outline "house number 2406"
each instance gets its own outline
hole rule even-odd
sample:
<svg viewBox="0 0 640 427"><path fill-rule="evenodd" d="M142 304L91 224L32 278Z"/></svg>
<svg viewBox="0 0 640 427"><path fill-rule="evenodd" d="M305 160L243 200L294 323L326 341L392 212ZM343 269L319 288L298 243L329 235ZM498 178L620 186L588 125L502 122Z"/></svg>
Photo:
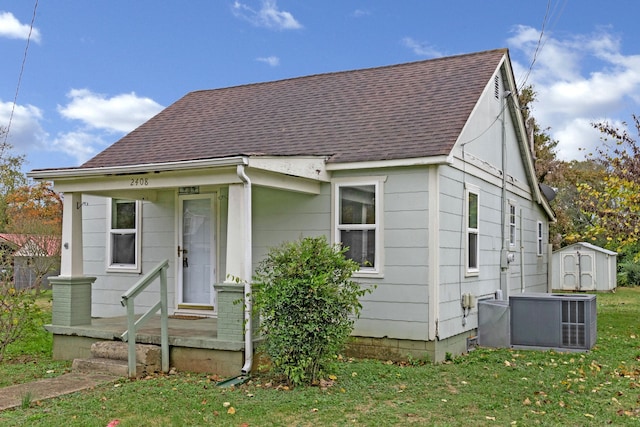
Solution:
<svg viewBox="0 0 640 427"><path fill-rule="evenodd" d="M131 177L130 186L134 187L139 186L148 186L149 184L149 179L147 178L132 178Z"/></svg>

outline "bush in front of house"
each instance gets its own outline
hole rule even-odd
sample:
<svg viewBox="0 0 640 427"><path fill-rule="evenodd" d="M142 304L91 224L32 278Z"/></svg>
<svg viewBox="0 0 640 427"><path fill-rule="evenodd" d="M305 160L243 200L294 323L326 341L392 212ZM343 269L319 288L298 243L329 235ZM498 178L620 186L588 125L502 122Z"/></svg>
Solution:
<svg viewBox="0 0 640 427"><path fill-rule="evenodd" d="M308 237L273 248L257 268L253 286L254 309L260 316L260 327L264 340L262 349L269 358L276 374L283 374L289 383L293 385L317 382L327 365L343 350L361 308L360 298L369 292L351 279L352 275L360 267L353 261L345 258L346 248L328 243L325 237Z"/></svg>
<svg viewBox="0 0 640 427"><path fill-rule="evenodd" d="M36 295L31 289L16 289L15 284L9 272L4 272L0 274L0 363L4 359L6 352L8 346L31 332L37 327L39 308L36 303Z"/></svg>

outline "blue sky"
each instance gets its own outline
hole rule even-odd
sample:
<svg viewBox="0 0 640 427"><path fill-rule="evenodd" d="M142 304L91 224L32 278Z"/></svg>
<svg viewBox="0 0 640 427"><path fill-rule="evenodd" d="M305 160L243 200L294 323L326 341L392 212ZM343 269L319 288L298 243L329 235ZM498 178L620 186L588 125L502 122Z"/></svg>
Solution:
<svg viewBox="0 0 640 427"><path fill-rule="evenodd" d="M0 126L10 129L8 139L16 154L26 154L25 170L74 166L79 165L188 92L322 73L380 66L505 47L509 48L518 84L533 84L539 96L532 113L559 143L558 156L563 159L582 159L585 151L602 142L589 123L606 120L622 126L622 122L631 122L631 113L640 113L640 30L637 25L640 3L635 0L598 1L592 0L455 0L441 1L411 0L396 1L368 0L134 0L6 0L0 3L0 50L3 60L0 69ZM14 100L28 39L28 49L15 106Z"/></svg>

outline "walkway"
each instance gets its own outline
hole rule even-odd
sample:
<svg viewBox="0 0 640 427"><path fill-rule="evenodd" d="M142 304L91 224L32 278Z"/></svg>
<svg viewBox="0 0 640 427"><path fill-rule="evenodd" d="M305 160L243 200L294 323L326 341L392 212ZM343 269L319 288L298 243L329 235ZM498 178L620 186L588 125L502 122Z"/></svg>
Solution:
<svg viewBox="0 0 640 427"><path fill-rule="evenodd" d="M68 373L57 377L38 380L33 382L0 388L0 411L21 406L23 401L28 396L31 402L52 398L92 388L99 385L114 382L122 377L101 373Z"/></svg>

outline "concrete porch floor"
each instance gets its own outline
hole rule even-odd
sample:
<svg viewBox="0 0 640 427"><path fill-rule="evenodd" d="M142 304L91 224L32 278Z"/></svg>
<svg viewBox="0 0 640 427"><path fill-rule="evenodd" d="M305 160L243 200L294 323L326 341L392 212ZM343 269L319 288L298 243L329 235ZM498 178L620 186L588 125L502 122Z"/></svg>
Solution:
<svg viewBox="0 0 640 427"><path fill-rule="evenodd" d="M199 372L214 372L223 375L239 372L242 366L244 345L241 335L238 341L221 340L217 339L217 318L168 318L168 324L170 355L170 365L180 370ZM74 326L46 325L46 329L54 334L53 357L60 360L72 360L76 358L89 358L91 354L91 343L98 341L121 341L120 335L127 329L127 316L105 318L92 318L91 324ZM160 315L151 318L136 334L136 343L160 345L161 340Z"/></svg>

